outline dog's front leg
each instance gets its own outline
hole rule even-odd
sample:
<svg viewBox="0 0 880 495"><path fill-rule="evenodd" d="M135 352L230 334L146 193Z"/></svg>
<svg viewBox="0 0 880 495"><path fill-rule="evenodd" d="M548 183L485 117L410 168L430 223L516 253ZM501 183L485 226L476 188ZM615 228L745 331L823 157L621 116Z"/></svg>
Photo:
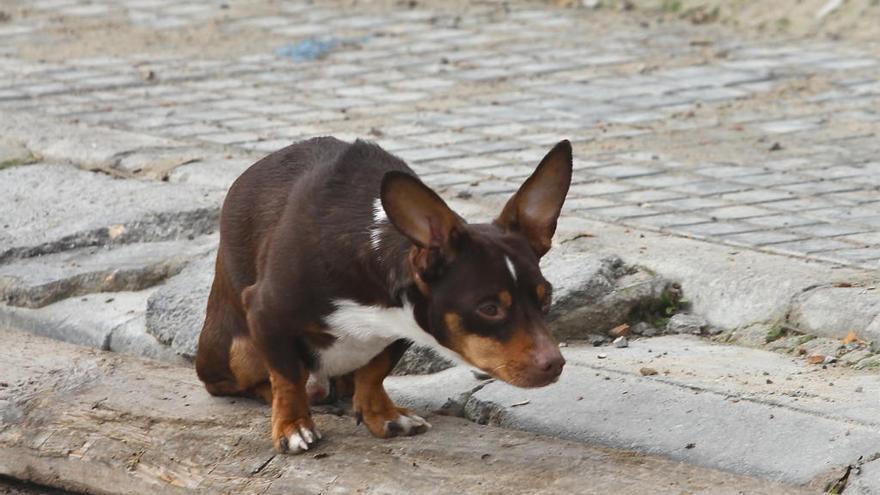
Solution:
<svg viewBox="0 0 880 495"><path fill-rule="evenodd" d="M296 381L289 380L280 373L270 369L270 377L272 393L272 435L275 448L282 453L297 453L308 450L310 446L321 438L321 434L316 428L310 414L308 396L306 390L306 381L308 374L304 368L299 375L300 379Z"/></svg>
<svg viewBox="0 0 880 495"><path fill-rule="evenodd" d="M366 365L355 371L354 376L354 387L353 406L359 422L363 422L375 437L386 438L424 433L431 427L429 423L409 409L397 407L388 396L383 385L383 381L393 368L402 352L400 348L400 342L396 342L375 357Z"/></svg>
<svg viewBox="0 0 880 495"><path fill-rule="evenodd" d="M271 391L272 421L272 437L275 448L282 453L298 453L306 450L321 437L311 417L306 383L309 373L303 359L308 352L302 333L294 330L306 326L297 321L295 307L288 305L279 305L270 297L256 284L245 289L242 294L243 305L246 309L248 326L255 345L264 359L268 368Z"/></svg>

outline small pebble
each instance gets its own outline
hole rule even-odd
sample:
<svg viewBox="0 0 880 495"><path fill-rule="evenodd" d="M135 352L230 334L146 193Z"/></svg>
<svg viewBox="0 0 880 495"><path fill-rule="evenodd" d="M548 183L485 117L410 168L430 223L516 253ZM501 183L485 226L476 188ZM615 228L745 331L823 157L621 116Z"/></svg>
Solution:
<svg viewBox="0 0 880 495"><path fill-rule="evenodd" d="M617 337L613 342L613 345L617 348L624 348L628 347L628 340L623 336L619 336L621 337Z"/></svg>
<svg viewBox="0 0 880 495"><path fill-rule="evenodd" d="M599 359L603 359L607 358L607 354L603 353L601 353L597 355L598 360Z"/></svg>

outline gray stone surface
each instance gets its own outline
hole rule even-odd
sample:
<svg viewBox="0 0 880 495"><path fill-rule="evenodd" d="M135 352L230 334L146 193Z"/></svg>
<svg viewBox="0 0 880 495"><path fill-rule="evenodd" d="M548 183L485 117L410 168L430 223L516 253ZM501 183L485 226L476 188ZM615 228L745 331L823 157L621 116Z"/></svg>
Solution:
<svg viewBox="0 0 880 495"><path fill-rule="evenodd" d="M398 375L419 375L436 373L451 368L455 364L438 355L435 351L427 347L413 346L407 350L393 370L393 374Z"/></svg>
<svg viewBox="0 0 880 495"><path fill-rule="evenodd" d="M128 242L169 240L215 232L222 192L192 186L131 180L122 180L61 165L41 165L0 169L0 197L4 198L0 238L0 263L16 258L52 253L79 247Z"/></svg>
<svg viewBox="0 0 880 495"><path fill-rule="evenodd" d="M815 288L838 284L850 284L864 289L872 285L877 276L873 271L840 267L785 256L763 253L668 235L635 230L623 227L568 217L562 217L555 242L597 257L617 255L626 260L637 260L640 265L680 285L691 312L705 318L710 326L725 329L741 329L760 324L767 330L772 326L786 320L797 297ZM866 320L877 315L872 311L859 315L834 310L828 313L828 318L839 318L840 324L823 324L827 332L837 332L855 318ZM592 237L579 237L585 232L598 233ZM873 297L873 290L860 297Z"/></svg>
<svg viewBox="0 0 880 495"><path fill-rule="evenodd" d="M216 259L216 251L212 251L191 264L181 272L156 289L150 296L146 305L146 324L148 333L181 355L193 359L197 349L198 337L204 322L207 301L214 275L214 266Z"/></svg>
<svg viewBox="0 0 880 495"><path fill-rule="evenodd" d="M822 286L807 291L796 298L788 320L797 328L806 333L841 339L846 336L850 331L854 331L862 339L872 341L880 341L880 325L873 323L880 315L880 291L879 292L873 284L859 287L846 287Z"/></svg>
<svg viewBox="0 0 880 495"><path fill-rule="evenodd" d="M0 133L0 169L27 164L34 162L36 158L31 151L26 148L23 144L17 141L4 137Z"/></svg>
<svg viewBox="0 0 880 495"><path fill-rule="evenodd" d="M85 169L92 170L115 170L124 156L128 160L132 160L132 155L140 151L145 154L154 154L156 149L166 149L179 144L169 139L137 133L111 129L102 129L84 125L63 124L46 127L44 119L32 114L20 112L12 112L0 122L0 135L19 142L31 150L36 150L42 158L52 161L71 162Z"/></svg>
<svg viewBox="0 0 880 495"><path fill-rule="evenodd" d="M107 344L107 350L133 355L175 364L189 364L189 356L180 354L173 348L157 340L154 336L147 332L146 320L145 315L142 313L114 328L110 334Z"/></svg>
<svg viewBox="0 0 880 495"><path fill-rule="evenodd" d="M226 155L222 156L204 157L197 161L179 166L169 173L169 180L172 182L192 184L226 191L237 177L260 158L262 154L251 154L231 157Z"/></svg>
<svg viewBox="0 0 880 495"><path fill-rule="evenodd" d="M843 493L847 495L880 495L880 458L861 465L857 472L851 473L845 489Z"/></svg>
<svg viewBox="0 0 880 495"><path fill-rule="evenodd" d="M0 437L0 474L88 493L122 493L132 495L225 493L229 495L350 494L420 495L526 493L553 495L657 494L708 493L723 495L750 493L799 495L807 489L674 462L664 459L499 428L479 426L459 418L430 416L433 428L421 436L377 440L349 415L313 414L313 419L325 438L303 455L276 455L271 446L269 408L253 400L210 397L190 367L175 366L95 351L0 328L0 373L6 386L0 387L0 416L4 421Z"/></svg>
<svg viewBox="0 0 880 495"><path fill-rule="evenodd" d="M0 317L7 327L14 328L72 343L107 349L109 345L109 338L114 329L143 313L149 290L139 292L108 294L91 294L54 303L40 309L21 308L4 305L0 306Z"/></svg>
<svg viewBox="0 0 880 495"><path fill-rule="evenodd" d="M392 396L417 409L434 410L447 403L466 403L462 413L473 420L588 442L648 452L691 463L801 484L824 478L826 472L878 452L880 405L876 399L880 386L873 375L833 367L826 370L771 352L712 344L695 337L671 336L631 341L629 348L572 346L562 349L568 363L559 383L540 389L519 389L500 382L480 382L457 367L429 377L393 377L386 380ZM644 367L656 368L658 375L642 376L639 370Z"/></svg>
<svg viewBox="0 0 880 495"><path fill-rule="evenodd" d="M666 330L669 333L685 333L689 334L700 335L707 326L708 324L704 318L698 315L682 313L679 313L672 316L667 323Z"/></svg>
<svg viewBox="0 0 880 495"><path fill-rule="evenodd" d="M92 294L63 300L37 309L14 307L0 304L0 325L71 343L126 353L179 364L185 362L181 357L146 331L145 312L148 298L154 288L141 291Z"/></svg>
<svg viewBox="0 0 880 495"><path fill-rule="evenodd" d="M126 244L109 247L89 247L29 258L0 266L0 299L9 305L36 308L67 298L95 292L137 291L154 285L182 270L189 261L216 246L216 236L204 236L197 239Z"/></svg>
<svg viewBox="0 0 880 495"><path fill-rule="evenodd" d="M602 257L588 252L579 252L562 245L555 248L542 261L542 270L545 276L554 286L554 300L548 320L555 335L561 340L586 338L590 334L603 334L624 322L653 317L662 313L667 306L680 297L679 288L669 280L626 263L617 256Z"/></svg>

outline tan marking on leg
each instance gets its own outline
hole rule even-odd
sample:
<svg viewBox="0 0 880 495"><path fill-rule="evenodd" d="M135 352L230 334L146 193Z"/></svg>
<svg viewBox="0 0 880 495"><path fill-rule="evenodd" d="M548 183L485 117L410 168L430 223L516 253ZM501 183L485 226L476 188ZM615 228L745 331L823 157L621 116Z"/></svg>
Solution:
<svg viewBox="0 0 880 495"><path fill-rule="evenodd" d="M392 368L390 353L388 348L374 358L366 365L354 372L354 390L353 403L355 412L375 437L386 438L403 435L412 435L425 432L430 427L428 423L408 409L397 407L388 396L383 385L383 381Z"/></svg>
<svg viewBox="0 0 880 495"><path fill-rule="evenodd" d="M268 381L269 377L269 371L262 357L257 350L250 337L242 336L233 339L230 349L229 356L230 361L229 366L239 385L240 389L245 390L250 389L261 383Z"/></svg>
<svg viewBox="0 0 880 495"><path fill-rule="evenodd" d="M311 418L306 390L307 371L303 368L300 373L300 378L297 382L293 382L270 369L269 373L271 386L272 404L272 435L275 448L282 453L308 450L298 445L290 445L290 439L299 439L310 434L314 436L313 442L320 437ZM306 447L311 443L306 439Z"/></svg>
<svg viewBox="0 0 880 495"><path fill-rule="evenodd" d="M546 296L546 289L547 291L545 284L541 283L536 286L536 290L537 300L542 303L543 303Z"/></svg>

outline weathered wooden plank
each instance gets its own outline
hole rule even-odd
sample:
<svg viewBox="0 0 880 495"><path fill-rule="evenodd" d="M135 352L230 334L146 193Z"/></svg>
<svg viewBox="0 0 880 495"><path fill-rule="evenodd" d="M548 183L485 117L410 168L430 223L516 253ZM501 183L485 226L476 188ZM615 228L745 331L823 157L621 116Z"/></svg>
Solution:
<svg viewBox="0 0 880 495"><path fill-rule="evenodd" d="M268 407L253 401L210 397L202 388L192 370L56 342L0 328L0 474L60 488L106 494L180 494L203 493L245 494L452 493L744 493L798 493L797 489L641 455L611 451L519 432L477 425L456 418L432 417L435 428L423 436L383 441L372 438L349 417L320 414L315 418L326 439L315 450L300 456L275 456L268 438Z"/></svg>

